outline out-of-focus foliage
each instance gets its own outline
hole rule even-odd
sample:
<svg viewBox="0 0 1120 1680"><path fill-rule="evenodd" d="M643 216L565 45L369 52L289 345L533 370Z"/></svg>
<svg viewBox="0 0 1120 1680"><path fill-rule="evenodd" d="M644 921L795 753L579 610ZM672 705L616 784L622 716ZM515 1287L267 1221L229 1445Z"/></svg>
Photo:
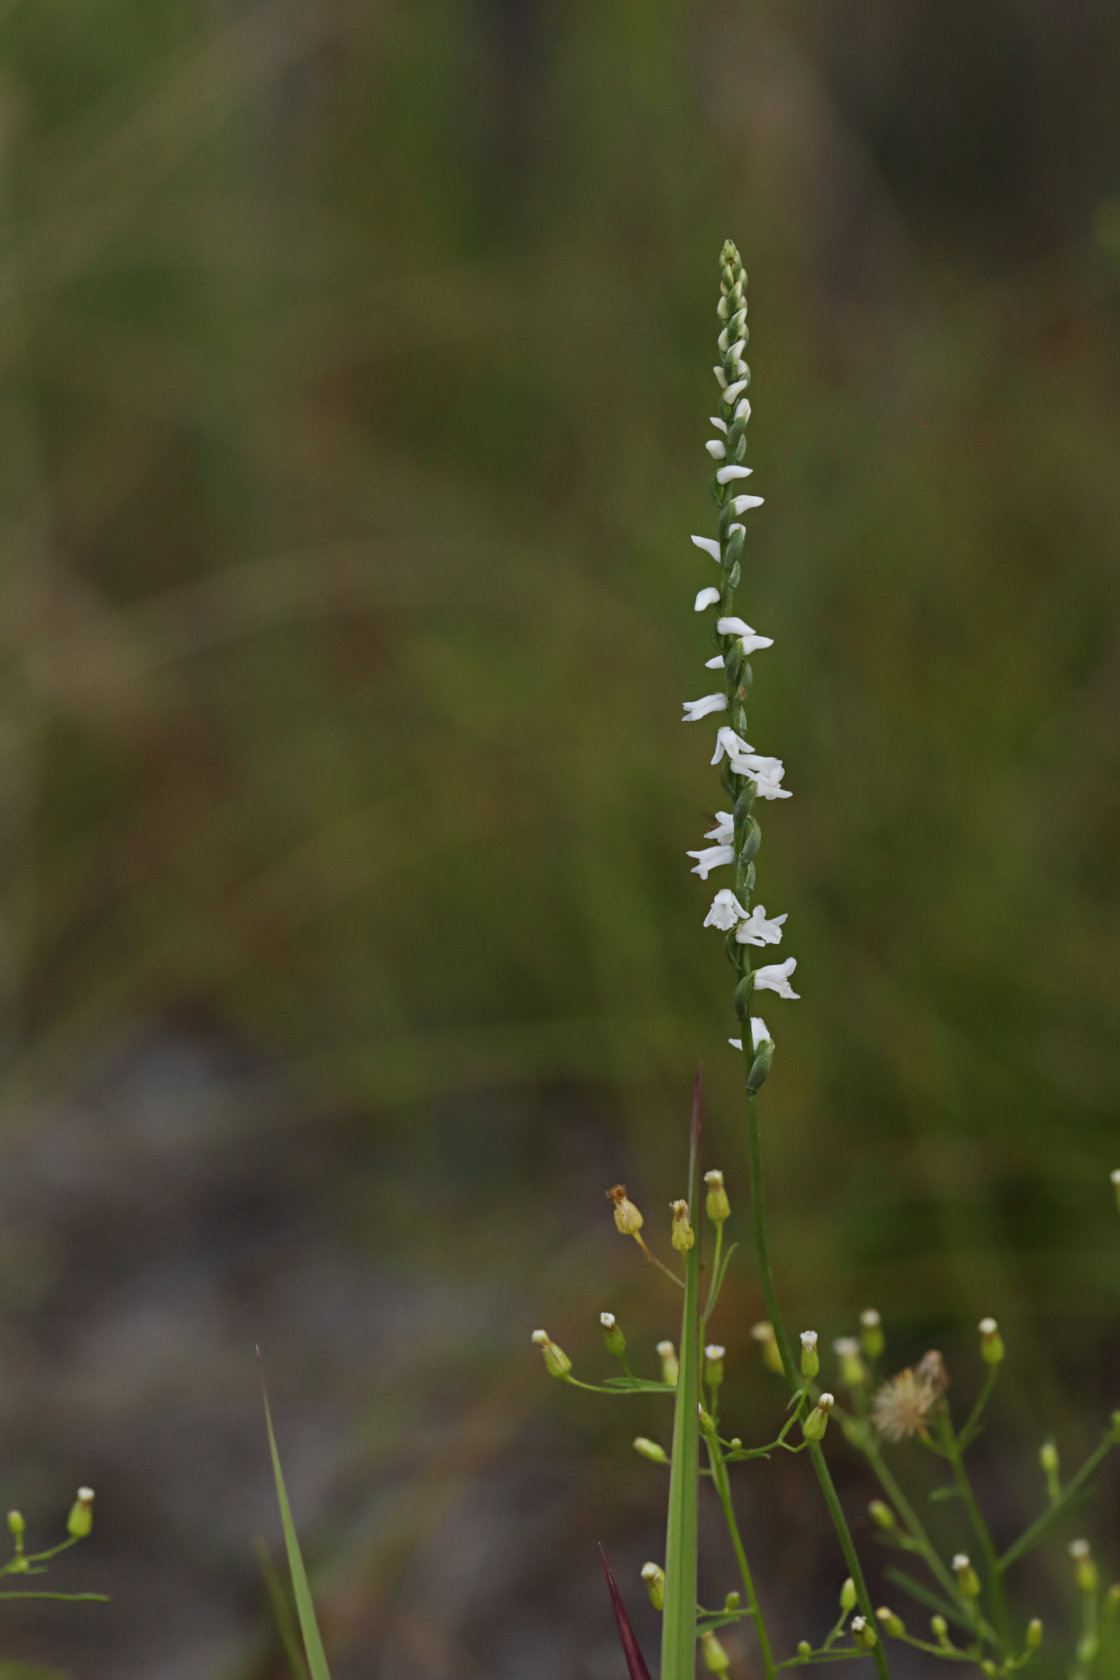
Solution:
<svg viewBox="0 0 1120 1680"><path fill-rule="evenodd" d="M4 592L0 796L6 845L2 1010L10 1135L84 1082L91 1059L153 1023L183 1020L277 1068L316 1128L346 1115L384 1176L338 1184L361 1243L500 1269L509 1246L543 1265L597 1210L556 1206L590 1134L651 1203L678 1192L686 1090L701 1057L722 1166L743 1176L726 970L684 856L713 797L705 726L681 728L678 700L703 692L703 638L689 605L708 565L686 541L710 519L704 488L717 251L730 233L751 269L752 481L767 498L749 531L749 617L777 641L757 662L752 739L785 758L795 799L772 812L758 869L770 910L786 910L803 1001L767 1012L780 1045L766 1104L785 1287L824 1324L873 1299L888 1318L929 1327L996 1311L1023 1350L1046 1343L1096 1406L1115 1372L1116 1224L1106 1170L1117 1164L1120 457L1120 22L1105 0L846 6L658 0L549 6L537 0L216 0L189 8L142 0L9 0L0 17L0 393ZM229 1124L270 1132L252 1089Z"/></svg>

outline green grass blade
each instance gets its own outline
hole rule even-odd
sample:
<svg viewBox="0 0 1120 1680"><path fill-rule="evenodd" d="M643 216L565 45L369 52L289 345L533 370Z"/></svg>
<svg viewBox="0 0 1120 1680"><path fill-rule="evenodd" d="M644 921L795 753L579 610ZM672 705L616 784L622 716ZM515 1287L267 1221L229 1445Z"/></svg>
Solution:
<svg viewBox="0 0 1120 1680"><path fill-rule="evenodd" d="M270 1451L296 1608L311 1680L330 1680L330 1674L318 1627L308 1581L286 1490L262 1371L262 1393Z"/></svg>
<svg viewBox="0 0 1120 1680"><path fill-rule="evenodd" d="M666 1576L661 1649L661 1680L694 1680L696 1661L697 1537L698 1532L700 1319L699 1295L700 1225L697 1194L700 1147L700 1076L698 1072L694 1094L688 1201L698 1239L686 1256L685 1285L673 1435L665 1563Z"/></svg>
<svg viewBox="0 0 1120 1680"><path fill-rule="evenodd" d="M300 1645L287 1594L273 1564L264 1539L257 1537L256 1550L277 1631L294 1680L309 1680L307 1667Z"/></svg>

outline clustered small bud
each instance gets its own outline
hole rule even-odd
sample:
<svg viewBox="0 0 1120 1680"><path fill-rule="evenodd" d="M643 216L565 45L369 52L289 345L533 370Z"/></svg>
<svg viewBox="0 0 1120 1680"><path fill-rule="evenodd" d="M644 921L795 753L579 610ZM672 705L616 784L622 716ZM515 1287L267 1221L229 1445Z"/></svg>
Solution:
<svg viewBox="0 0 1120 1680"><path fill-rule="evenodd" d="M816 1377L819 1371L819 1357L817 1349L818 1335L816 1331L808 1330L800 1333L801 1351L800 1368L802 1376L809 1382Z"/></svg>
<svg viewBox="0 0 1120 1680"><path fill-rule="evenodd" d="M1084 1594L1095 1594L1099 1584L1099 1578L1097 1568L1092 1556L1089 1542L1085 1539L1076 1539L1069 1544L1069 1552L1075 1563L1077 1589Z"/></svg>
<svg viewBox="0 0 1120 1680"><path fill-rule="evenodd" d="M547 1371L554 1377L561 1378L567 1376L571 1369L571 1360L561 1348L551 1340L543 1328L532 1332L532 1341L541 1351Z"/></svg>
<svg viewBox="0 0 1120 1680"><path fill-rule="evenodd" d="M841 1609L846 1613L854 1609L857 1602L857 1595L854 1580L849 1576L844 1582L841 1589L839 1601Z"/></svg>
<svg viewBox="0 0 1120 1680"><path fill-rule="evenodd" d="M670 1386L676 1387L679 1374L679 1363L674 1344L669 1340L663 1340L657 1344L656 1349L661 1363L662 1381Z"/></svg>
<svg viewBox="0 0 1120 1680"><path fill-rule="evenodd" d="M1028 1650L1036 1650L1041 1646L1043 1638L1043 1624L1040 1618L1035 1617L1031 1619L1027 1626L1025 1643Z"/></svg>
<svg viewBox="0 0 1120 1680"><path fill-rule="evenodd" d="M867 1380L868 1373L861 1357L860 1343L854 1338L842 1337L833 1341L833 1349L839 1361L841 1383L846 1387L854 1390L862 1387Z"/></svg>
<svg viewBox="0 0 1120 1680"><path fill-rule="evenodd" d="M74 1503L70 1511L67 1522L67 1530L70 1537L75 1539L84 1538L90 1534L92 1527L92 1508L95 1495L90 1487L80 1487L77 1491Z"/></svg>
<svg viewBox="0 0 1120 1680"><path fill-rule="evenodd" d="M665 1576L664 1570L654 1562L650 1561L644 1564L641 1570L641 1576L646 1585L651 1604L655 1611L662 1611L664 1606Z"/></svg>
<svg viewBox="0 0 1120 1680"><path fill-rule="evenodd" d="M717 1434L717 1428L714 1420L710 1414L702 1405L698 1405L698 1413L700 1433L706 1437L715 1438Z"/></svg>
<svg viewBox="0 0 1120 1680"><path fill-rule="evenodd" d="M670 1461L668 1454L658 1443L647 1437L640 1436L633 1439L632 1445L635 1451L644 1458L653 1463L661 1465L668 1465Z"/></svg>
<svg viewBox="0 0 1120 1680"><path fill-rule="evenodd" d="M863 1615L854 1616L849 1625L853 1637L856 1643L866 1649L872 1649L878 1642L878 1637L875 1629Z"/></svg>
<svg viewBox="0 0 1120 1680"><path fill-rule="evenodd" d="M781 1356L772 1324L764 1320L751 1325L750 1334L759 1346L761 1357L766 1368L777 1375L783 1375L783 1368Z"/></svg>
<svg viewBox="0 0 1120 1680"><path fill-rule="evenodd" d="M808 1640L803 1639L798 1642L797 1649L797 1655L802 1658L806 1658L810 1656L812 1651L812 1646Z"/></svg>
<svg viewBox="0 0 1120 1680"><path fill-rule="evenodd" d="M22 1548L22 1541L25 1531L25 1521L20 1511L13 1509L7 1513L7 1522L9 1531L16 1543L17 1550Z"/></svg>
<svg viewBox="0 0 1120 1680"><path fill-rule="evenodd" d="M869 1308L860 1312L861 1341L864 1354L871 1361L878 1359L884 1351L885 1341L881 1325L881 1317L877 1309Z"/></svg>
<svg viewBox="0 0 1120 1680"><path fill-rule="evenodd" d="M722 1384L724 1372L723 1362L726 1354L726 1350L722 1345L711 1343L704 1348L705 1364L705 1379L714 1388Z"/></svg>
<svg viewBox="0 0 1120 1680"><path fill-rule="evenodd" d="M979 1578L967 1554L962 1552L955 1555L952 1560L952 1567L957 1579L958 1587L963 1597L974 1598L979 1596L981 1588Z"/></svg>
<svg viewBox="0 0 1120 1680"><path fill-rule="evenodd" d="M948 1624L944 1616L938 1613L932 1616L930 1624L932 1632L939 1645L945 1648L949 1648L948 1629Z"/></svg>
<svg viewBox="0 0 1120 1680"><path fill-rule="evenodd" d="M695 1244L695 1234L689 1219L689 1208L686 1200L679 1199L670 1203L673 1219L671 1242L674 1249L683 1254L687 1253Z"/></svg>
<svg viewBox="0 0 1120 1680"><path fill-rule="evenodd" d="M704 1179L707 1189L705 1207L708 1219L718 1226L729 1218L731 1210L724 1183L723 1173L716 1168L705 1172Z"/></svg>
<svg viewBox="0 0 1120 1680"><path fill-rule="evenodd" d="M725 1613L733 1613L739 1610L741 1603L741 1595L738 1591L732 1590L725 1595L724 1608Z"/></svg>
<svg viewBox="0 0 1120 1680"><path fill-rule="evenodd" d="M873 1521L879 1529L885 1532L894 1532L897 1528L897 1520L891 1507L881 1500L876 1499L869 1503L868 1509Z"/></svg>
<svg viewBox="0 0 1120 1680"><path fill-rule="evenodd" d="M905 1635L905 1625L902 1619L889 1606L879 1606L876 1611L877 1618L882 1625L885 1632L892 1637L899 1638Z"/></svg>
<svg viewBox="0 0 1120 1680"><path fill-rule="evenodd" d="M811 1441L820 1441L826 1432L829 1414L835 1402L833 1394L825 1392L820 1395L815 1406L802 1423L802 1431L805 1438Z"/></svg>
<svg viewBox="0 0 1120 1680"><path fill-rule="evenodd" d="M716 1674L726 1674L730 1667L730 1659L725 1649L713 1631L704 1631L700 1641L705 1665L709 1672Z"/></svg>
<svg viewBox="0 0 1120 1680"><path fill-rule="evenodd" d="M991 1317L984 1317L978 1325L981 1341L980 1351L982 1359L988 1364L995 1365L1001 1362L1005 1355L1004 1345L1000 1335L997 1321Z"/></svg>
<svg viewBox="0 0 1120 1680"><path fill-rule="evenodd" d="M614 1315L609 1312L601 1312L600 1317L600 1323L603 1329L607 1351L614 1357L622 1357L626 1349L626 1341Z"/></svg>

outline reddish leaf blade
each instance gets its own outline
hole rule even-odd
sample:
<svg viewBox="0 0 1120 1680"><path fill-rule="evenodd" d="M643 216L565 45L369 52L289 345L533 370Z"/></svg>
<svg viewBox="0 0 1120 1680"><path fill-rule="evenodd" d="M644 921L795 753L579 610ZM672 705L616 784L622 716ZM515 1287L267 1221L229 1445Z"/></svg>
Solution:
<svg viewBox="0 0 1120 1680"><path fill-rule="evenodd" d="M650 1680L649 1672L639 1647L628 1616L601 1544L600 1552L625 1658L631 1680Z"/></svg>

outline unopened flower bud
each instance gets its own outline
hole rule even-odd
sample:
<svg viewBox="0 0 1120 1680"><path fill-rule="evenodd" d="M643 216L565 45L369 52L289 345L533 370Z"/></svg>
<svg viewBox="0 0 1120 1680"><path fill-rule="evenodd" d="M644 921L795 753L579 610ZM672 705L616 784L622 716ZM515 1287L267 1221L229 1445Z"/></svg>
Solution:
<svg viewBox="0 0 1120 1680"><path fill-rule="evenodd" d="M657 1344L656 1350L661 1362L662 1381L670 1386L676 1386L679 1373L679 1363L674 1344L669 1340L663 1340Z"/></svg>
<svg viewBox="0 0 1120 1680"><path fill-rule="evenodd" d="M1043 1624L1040 1618L1035 1617L1029 1621L1026 1631L1025 1643L1028 1650L1036 1650L1041 1646L1043 1638Z"/></svg>
<svg viewBox="0 0 1120 1680"><path fill-rule="evenodd" d="M688 1204L686 1200L680 1199L671 1203L670 1207L673 1214L673 1222L671 1241L673 1248L684 1254L694 1246L695 1234L690 1222Z"/></svg>
<svg viewBox="0 0 1120 1680"><path fill-rule="evenodd" d="M881 1317L877 1309L869 1308L860 1312L861 1341L864 1354L870 1360L877 1360L884 1352L885 1342L881 1326Z"/></svg>
<svg viewBox="0 0 1120 1680"><path fill-rule="evenodd" d="M801 1375L807 1380L811 1380L816 1377L819 1371L819 1357L817 1349L818 1335L816 1331L808 1330L800 1333L801 1352L800 1365Z"/></svg>
<svg viewBox="0 0 1120 1680"><path fill-rule="evenodd" d="M899 1638L905 1635L905 1625L902 1619L889 1606L881 1606L876 1611L876 1615L885 1632L892 1637Z"/></svg>
<svg viewBox="0 0 1120 1680"><path fill-rule="evenodd" d="M722 1383L724 1371L723 1363L726 1351L722 1345L712 1343L706 1346L704 1350L705 1362L705 1378L711 1387L717 1387Z"/></svg>
<svg viewBox="0 0 1120 1680"><path fill-rule="evenodd" d="M717 1169L713 1169L705 1173L704 1180L707 1187L705 1208L708 1219L718 1226L728 1219L731 1211L729 1201L724 1184L723 1172Z"/></svg>
<svg viewBox="0 0 1120 1680"><path fill-rule="evenodd" d="M815 1406L802 1423L802 1431L805 1439L820 1441L823 1437L827 1427L829 1413L834 1403L834 1396L830 1393L826 1392L821 1394Z"/></svg>
<svg viewBox="0 0 1120 1680"><path fill-rule="evenodd" d="M565 1377L571 1371L571 1360L561 1348L552 1341L542 1328L532 1332L532 1341L541 1351L546 1368L550 1375L559 1378Z"/></svg>
<svg viewBox="0 0 1120 1680"><path fill-rule="evenodd" d="M849 1576L844 1582L841 1589L839 1601L841 1609L846 1613L854 1609L857 1603L857 1595L854 1580Z"/></svg>
<svg viewBox="0 0 1120 1680"><path fill-rule="evenodd" d="M25 1521L21 1512L14 1509L7 1513L7 1522L9 1531L18 1545L22 1540L25 1530Z"/></svg>
<svg viewBox="0 0 1120 1680"><path fill-rule="evenodd" d="M932 1633L939 1644L943 1647L947 1647L949 1643L948 1638L948 1624L944 1616L940 1614L933 1614L930 1624Z"/></svg>
<svg viewBox="0 0 1120 1680"><path fill-rule="evenodd" d="M750 1334L759 1346L760 1353L764 1364L768 1370L779 1375L783 1375L783 1366L780 1352L773 1327L769 1321L759 1321L751 1326Z"/></svg>
<svg viewBox="0 0 1120 1680"><path fill-rule="evenodd" d="M724 1648L713 1631L704 1631L700 1641L706 1668L714 1674L726 1674L730 1667L730 1660Z"/></svg>
<svg viewBox="0 0 1120 1680"><path fill-rule="evenodd" d="M77 1491L75 1501L70 1511L67 1522L67 1531L70 1537L76 1539L88 1536L92 1528L92 1510L95 1491L87 1487L80 1487Z"/></svg>
<svg viewBox="0 0 1120 1680"><path fill-rule="evenodd" d="M1047 1440L1041 1446L1039 1452L1039 1460L1042 1470L1048 1475L1057 1473L1059 1469L1059 1455L1056 1445L1053 1440Z"/></svg>
<svg viewBox="0 0 1120 1680"><path fill-rule="evenodd" d="M859 1342L854 1338L845 1337L836 1339L832 1344L839 1361L840 1382L849 1389L857 1389L863 1386L867 1379L868 1373L861 1357Z"/></svg>
<svg viewBox="0 0 1120 1680"><path fill-rule="evenodd" d="M614 1221L617 1229L622 1235L637 1236L644 1222L643 1216L635 1205L627 1198L625 1185L618 1184L606 1192L608 1198L613 1204Z"/></svg>
<svg viewBox="0 0 1120 1680"><path fill-rule="evenodd" d="M955 1555L952 1560L952 1567L956 1575L958 1588L965 1598L975 1598L979 1596L981 1588L979 1578L967 1554L961 1553Z"/></svg>
<svg viewBox="0 0 1120 1680"><path fill-rule="evenodd" d="M801 1658L808 1658L812 1652L812 1647L809 1641L804 1639L798 1642L797 1649L797 1655Z"/></svg>
<svg viewBox="0 0 1120 1680"><path fill-rule="evenodd" d="M980 1321L978 1328L981 1339L980 1350L982 1359L988 1364L995 1365L1001 1362L1005 1355L1004 1345L999 1332L997 1321L991 1317L986 1317Z"/></svg>
<svg viewBox="0 0 1120 1680"><path fill-rule="evenodd" d="M856 1643L866 1649L872 1649L878 1642L878 1636L875 1629L864 1616L858 1615L853 1617L849 1625L852 1636Z"/></svg>
<svg viewBox="0 0 1120 1680"><path fill-rule="evenodd" d="M868 1511L877 1527L884 1532L894 1532L897 1528L897 1519L891 1507L881 1500L874 1500L869 1503Z"/></svg>
<svg viewBox="0 0 1120 1680"><path fill-rule="evenodd" d="M741 1594L737 1591L732 1590L725 1595L724 1609L725 1613L733 1613L739 1610L741 1603Z"/></svg>
<svg viewBox="0 0 1120 1680"><path fill-rule="evenodd" d="M653 1463L661 1465L668 1465L670 1461L668 1454L658 1443L647 1437L640 1436L633 1439L632 1445L635 1451L644 1458Z"/></svg>
<svg viewBox="0 0 1120 1680"><path fill-rule="evenodd" d="M1089 1542L1085 1539L1076 1539L1069 1544L1069 1552L1075 1563L1076 1573L1076 1583L1079 1591L1086 1594L1095 1594L1099 1584L1099 1578L1097 1568L1092 1556Z"/></svg>
<svg viewBox="0 0 1120 1680"><path fill-rule="evenodd" d="M664 1569L653 1561L644 1564L641 1570L641 1576L646 1586L652 1607L656 1611L663 1611L664 1603L665 1581Z"/></svg>
<svg viewBox="0 0 1120 1680"><path fill-rule="evenodd" d="M626 1340L613 1314L609 1312L601 1312L600 1317L600 1322L604 1332L604 1337L607 1350L612 1356L621 1357L626 1351Z"/></svg>
<svg viewBox="0 0 1120 1680"><path fill-rule="evenodd" d="M1112 1171L1110 1175L1111 1182L1115 1190L1118 1208L1120 1208L1120 1167Z"/></svg>
<svg viewBox="0 0 1120 1680"><path fill-rule="evenodd" d="M717 1433L716 1425L712 1417L702 1405L698 1405L699 1428L702 1435L714 1438Z"/></svg>

